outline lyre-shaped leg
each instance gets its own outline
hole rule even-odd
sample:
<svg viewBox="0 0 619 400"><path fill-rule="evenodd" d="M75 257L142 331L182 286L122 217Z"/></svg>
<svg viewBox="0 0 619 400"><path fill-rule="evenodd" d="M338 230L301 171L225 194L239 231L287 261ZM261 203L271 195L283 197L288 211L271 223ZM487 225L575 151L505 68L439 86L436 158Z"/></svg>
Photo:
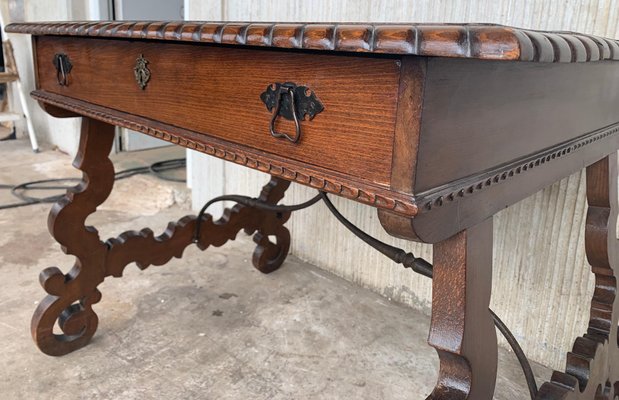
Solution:
<svg viewBox="0 0 619 400"><path fill-rule="evenodd" d="M612 154L586 168L586 178L588 207L585 230L585 244L587 258L595 275L595 289L591 305L589 326L586 334L576 339L572 351L568 354L566 372L554 371L550 382L545 383L540 389L537 399L552 400L611 400L619 397L619 354L617 330L619 319L619 300L616 277L619 270L619 249L616 235L618 211L617 174L617 153Z"/></svg>
<svg viewBox="0 0 619 400"><path fill-rule="evenodd" d="M290 218L291 212L281 212L277 213L263 214L266 216L255 230L252 227L244 229L247 234L251 234L255 232L253 239L257 245L252 258L252 262L255 268L264 273L269 273L278 269L286 258L290 247L290 234L284 223ZM268 184L264 186L258 200L271 204L277 204L284 196L285 192L289 186L290 182L273 176ZM268 236L275 236L277 243L271 243Z"/></svg>
<svg viewBox="0 0 619 400"><path fill-rule="evenodd" d="M428 342L437 350L440 361L439 377L436 387L428 398L434 400L489 400L493 398L497 367L497 342L495 329L489 309L492 269L492 219L489 219L442 242L434 245L434 259L431 327Z"/></svg>
<svg viewBox="0 0 619 400"><path fill-rule="evenodd" d="M112 162L108 158L114 138L114 127L85 117L82 122L80 145L73 165L83 172L83 179L76 187L68 191L64 198L54 205L49 215L48 222L49 231L65 252L76 257L75 265L66 276L57 267L50 267L40 273L40 282L48 294L38 306L32 319L31 330L35 342L44 353L57 356L66 354L87 344L97 329L98 319L91 306L100 300L100 294L96 287L104 280L107 246L100 240L96 229L85 226L85 221L108 196L112 188L114 180L114 170ZM57 335L52 330L57 319L63 333Z"/></svg>
<svg viewBox="0 0 619 400"><path fill-rule="evenodd" d="M82 181L53 206L48 222L50 232L61 245L65 253L75 256L76 262L72 270L65 275L56 267L46 268L40 275L41 284L48 294L38 306L33 317L31 328L33 337L39 348L46 354L56 356L63 355L85 346L97 330L98 318L91 307L102 298L97 286L108 276L121 277L126 265L135 262L141 270L151 265L163 265L174 257L180 258L185 248L193 243L197 220L195 216L187 216L174 223L170 223L163 234L155 236L151 230L129 231L105 242L100 241L96 228L84 226L86 219L108 197L114 183L114 168L108 157L114 138L114 127L99 121L83 118L79 150L73 165L84 173ZM269 273L279 268L287 256L290 243L290 233L283 225L290 218L290 212L275 212L239 205L226 210L222 218L215 222L209 214L204 216L200 235L197 239L197 246L203 250L210 246L220 246L235 238L239 231L244 230L249 234L254 234L254 240L257 244L253 258L253 265L262 272ZM282 199L290 182L272 176L269 183L265 185L260 196L262 202L275 204ZM63 333L56 334L53 330L57 320ZM270 237L275 237L275 243L270 242Z"/></svg>

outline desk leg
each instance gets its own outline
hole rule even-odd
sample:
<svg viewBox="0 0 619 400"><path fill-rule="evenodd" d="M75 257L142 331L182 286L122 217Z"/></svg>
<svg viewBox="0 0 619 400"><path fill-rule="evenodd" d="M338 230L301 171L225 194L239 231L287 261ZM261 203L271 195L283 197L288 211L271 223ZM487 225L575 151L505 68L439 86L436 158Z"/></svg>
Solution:
<svg viewBox="0 0 619 400"><path fill-rule="evenodd" d="M279 268L287 256L290 243L290 233L283 225L290 218L290 212L275 212L239 205L226 209L222 218L216 221L208 214L203 217L199 238L195 239L197 216L187 216L169 225L163 234L156 237L150 229L126 232L105 242L101 241L96 228L85 226L85 221L108 196L112 189L114 181L114 167L108 157L114 138L114 127L99 121L83 118L79 150L73 165L83 172L83 179L76 187L69 190L63 199L53 206L48 219L49 231L62 247L65 253L75 256L77 262L66 276L56 267L46 268L40 275L40 282L48 294L38 306L32 319L31 330L37 346L46 354L56 356L63 355L85 346L95 333L98 323L98 317L91 307L102 298L97 286L108 276L120 277L127 265L135 262L141 270L151 265L163 265L174 257L181 258L185 248L195 242L202 251L210 246L221 246L230 240L234 240L240 230L244 230L248 234L253 234L257 246L254 252L253 265L263 273L269 273ZM290 182L273 177L263 189L259 198L264 202L275 204L281 200ZM57 320L61 332L54 333L54 326ZM270 242L269 237L275 237L275 243Z"/></svg>
<svg viewBox="0 0 619 400"><path fill-rule="evenodd" d="M290 234L284 223L291 217L291 212L279 213L274 213L254 212L254 215L262 217L259 223L250 224L246 224L245 233L249 235L254 234L253 239L257 246L253 254L252 261L255 268L264 273L269 273L278 269L286 258L290 247ZM285 192L289 186L290 182L273 176L268 184L263 187L259 199L263 202L276 205L284 196ZM273 236L277 239L275 244L270 241L269 236Z"/></svg>
<svg viewBox="0 0 619 400"><path fill-rule="evenodd" d="M589 325L586 333L575 341L572 351L568 353L565 372L554 371L551 381L542 385L537 399L552 400L564 399L575 400L611 400L619 397L619 347L617 331L619 316L619 300L616 277L619 267L619 250L617 236L618 201L617 172L617 154L614 153L588 167L586 172L588 209L585 228L585 245L587 258L595 275L595 290L591 304Z"/></svg>
<svg viewBox="0 0 619 400"><path fill-rule="evenodd" d="M56 267L47 268L41 272L39 279L48 295L39 304L32 319L31 330L35 342L44 353L56 356L66 354L87 344L97 329L98 319L91 306L100 300L101 294L96 288L104 279L107 247L99 238L97 230L92 227L85 226L86 218L95 211L97 206L105 201L112 189L114 180L114 170L112 162L108 158L114 138L114 126L83 117L79 149L73 165L84 173L82 181L53 206L48 218L48 229L65 253L77 257L74 266L66 276ZM56 335L53 331L57 319L62 333Z"/></svg>
<svg viewBox="0 0 619 400"><path fill-rule="evenodd" d="M434 390L428 399L439 400L491 400L494 392L497 367L497 342L495 328L488 308L491 293L492 255L492 218L442 242L434 245L434 262L431 328L428 343L437 350L440 360L440 368L438 382Z"/></svg>

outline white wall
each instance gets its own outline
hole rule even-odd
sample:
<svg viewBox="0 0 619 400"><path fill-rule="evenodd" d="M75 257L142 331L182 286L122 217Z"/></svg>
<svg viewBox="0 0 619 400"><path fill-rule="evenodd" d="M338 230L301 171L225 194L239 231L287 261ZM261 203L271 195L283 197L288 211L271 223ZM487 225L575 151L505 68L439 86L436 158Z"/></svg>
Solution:
<svg viewBox="0 0 619 400"><path fill-rule="evenodd" d="M576 174L501 212L495 219L495 262L492 307L511 327L530 357L556 368L564 367L565 352L570 350L575 337L584 333L594 281L585 260L583 236L585 203L583 174ZM187 19L200 20L267 21L475 22L490 22L544 30L573 30L615 38L619 38L619 0L547 0L525 1L498 0L492 1L438 0L413 1L399 0L272 0L266 1L234 0L209 2L186 0ZM428 313L431 302L431 286L428 280L396 266L351 235L332 218L323 205L295 214L288 225L292 232L294 254L338 275ZM241 193L255 195L268 176L200 154L193 153L190 175L194 193L194 207L198 208L209 198L224 193ZM431 259L431 247L393 239L384 233L378 222L375 210L351 201L337 199L336 204L344 214L368 232L384 240ZM284 200L289 204L299 202L314 195L313 190L294 184Z"/></svg>
<svg viewBox="0 0 619 400"><path fill-rule="evenodd" d="M91 2L83 0L1 0L2 11L7 23L25 21L31 22L44 21L89 20ZM40 141L56 147L61 151L74 155L77 149L80 123L79 118L58 119L50 116L41 109L36 101L27 96L28 104L37 137ZM30 36L21 34L6 34L13 45L18 70L24 91L28 94L35 88L31 40ZM25 126L20 123L17 130L23 133ZM12 100L15 109L19 109L19 102ZM98 10L92 9L93 13L100 15ZM8 12L9 6L13 12Z"/></svg>

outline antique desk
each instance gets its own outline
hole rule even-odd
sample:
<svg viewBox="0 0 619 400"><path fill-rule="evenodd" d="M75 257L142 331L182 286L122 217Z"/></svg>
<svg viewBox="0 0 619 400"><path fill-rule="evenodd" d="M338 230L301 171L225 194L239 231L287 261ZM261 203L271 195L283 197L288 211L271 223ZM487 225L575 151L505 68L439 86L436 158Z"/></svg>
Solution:
<svg viewBox="0 0 619 400"><path fill-rule="evenodd" d="M613 399L619 397L618 298L615 272L619 272L619 250L614 230L617 223L617 150L619 146L619 41L572 33L530 31L494 25L395 25L136 22L69 22L9 25L6 31L32 34L37 86L32 95L53 117L84 117L75 167L83 171L83 181L52 208L48 228L65 252L76 257L75 267L66 275L54 266L41 272L40 282L48 294L36 310L32 323L33 338L45 354L60 356L87 345L99 321L92 307L102 296L96 287L108 276L120 277L126 265L135 261L140 268L164 264L193 242L202 249L222 245L242 230L255 236L254 266L265 273L278 269L288 253L290 235L284 225L294 207L278 206L290 181L316 188L338 218L355 232L355 228L333 209L326 194L338 195L376 207L382 227L394 236L434 244L434 265L357 232L364 240L404 266L433 277L432 315L429 342L440 355L440 374L430 399L492 399L498 362L495 325L504 333L505 329L489 308L492 270L492 217L496 212L581 169L587 169L586 255L597 279L588 331L576 340L564 372L557 372L530 395L539 399ZM270 174L272 178L257 199L242 199L217 222L207 214L182 218L156 238L149 229L128 232L105 242L84 221L112 191L114 172L109 157L115 124ZM57 320L63 334L52 331Z"/></svg>

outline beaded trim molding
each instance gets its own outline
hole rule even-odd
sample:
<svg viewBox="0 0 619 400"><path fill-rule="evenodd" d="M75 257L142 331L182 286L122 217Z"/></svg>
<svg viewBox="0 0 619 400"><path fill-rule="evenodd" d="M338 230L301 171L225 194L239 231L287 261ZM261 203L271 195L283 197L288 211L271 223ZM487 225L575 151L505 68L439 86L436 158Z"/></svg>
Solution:
<svg viewBox="0 0 619 400"><path fill-rule="evenodd" d="M557 62L579 62L609 60L619 60L619 41L595 36L568 32L549 32L528 30L498 25L468 24L350 24L318 23L314 24L282 23L134 21L93 21L87 22L22 23L9 24L6 28L6 32L39 35L77 36L109 38L123 38L194 42L250 46L316 50L394 54L514 61Z"/></svg>
<svg viewBox="0 0 619 400"><path fill-rule="evenodd" d="M115 110L43 91L32 91L31 96L36 100L88 117L133 130L191 149L239 164L317 189L331 193L379 208L386 209L408 217L412 217L417 214L418 209L413 196L374 186L370 184L366 185L360 182L348 182L344 179L340 180L330 175L323 175L306 169L290 167L285 163L277 164L273 162L272 157L261 157L247 150L238 148L234 145L224 144L206 135L173 127L168 127L160 123L160 128L154 128L150 120Z"/></svg>
<svg viewBox="0 0 619 400"><path fill-rule="evenodd" d="M584 147L600 140L619 133L619 123L618 123L552 147L546 150L510 163L482 174L476 174L447 184L443 186L420 193L415 197L420 208L420 212L427 212L436 207L440 207L456 200L476 193L507 180L512 177L523 174L531 170L565 156Z"/></svg>
<svg viewBox="0 0 619 400"><path fill-rule="evenodd" d="M209 140L208 136L198 134L204 141L196 141L165 129L157 129L146 125L143 118L134 116L88 103L41 91L35 91L30 94L36 100L115 125L138 131L154 137L267 173L308 186L379 208L388 210L412 218L420 212L425 213L481 191L562 157L600 140L619 133L619 123L601 129L499 167L485 173L472 175L421 193L415 196L374 187L348 183L329 177L314 175L274 163L270 160L239 149L232 149Z"/></svg>

